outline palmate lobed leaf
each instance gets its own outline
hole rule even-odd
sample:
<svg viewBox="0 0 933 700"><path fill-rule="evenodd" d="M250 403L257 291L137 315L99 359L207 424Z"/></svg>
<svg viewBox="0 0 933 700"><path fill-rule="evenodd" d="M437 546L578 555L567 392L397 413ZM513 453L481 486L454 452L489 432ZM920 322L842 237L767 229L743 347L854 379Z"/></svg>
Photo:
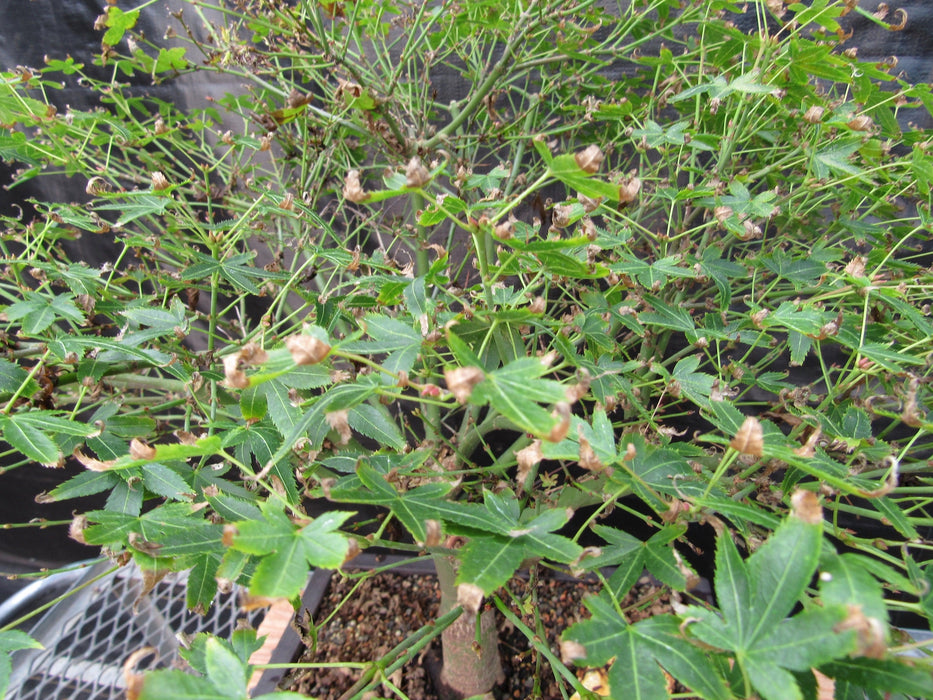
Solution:
<svg viewBox="0 0 933 700"><path fill-rule="evenodd" d="M233 540L233 547L243 552L261 557L251 581L250 591L259 596L292 598L299 594L306 581L309 567L335 568L342 564L349 550L349 542L345 535L335 531L353 513L342 511L333 511L326 513L304 525L293 523L285 514L266 502L263 506L263 520L253 520L236 523L237 532Z"/></svg>
<svg viewBox="0 0 933 700"><path fill-rule="evenodd" d="M564 632L563 639L583 644L586 654L585 661L587 665L600 666L612 661L609 677L611 697L638 698L645 700L666 700L669 696L666 678L661 669L665 669L700 697L710 700L727 700L731 695L710 661L709 653L685 638L678 618L666 615L652 617L630 626L619 615L616 607L604 596L586 598L585 603L591 614L589 619L573 625Z"/></svg>
<svg viewBox="0 0 933 700"><path fill-rule="evenodd" d="M841 606L832 606L803 612L778 624L763 637L757 640L754 646L746 655L746 659L762 664L772 663L788 670L803 671L856 651L855 629L842 630L840 626L847 617L847 609Z"/></svg>
<svg viewBox="0 0 933 700"><path fill-rule="evenodd" d="M460 550L461 565L458 571L457 582L477 585L488 595L506 583L514 574L523 561L530 559L543 559L563 563L574 561L582 555L583 549L571 539L552 533L565 525L570 516L565 509L553 509L535 515L526 510L530 517L518 517L518 506L510 491L504 491L500 494L486 493L484 505L491 515L498 518L504 525L512 525L504 535L479 531L458 530L469 535L468 543ZM458 531L455 525L452 530Z"/></svg>
<svg viewBox="0 0 933 700"><path fill-rule="evenodd" d="M478 405L489 404L498 412L507 418L519 428L542 438L549 438L561 419L539 404L552 404L566 400L566 388L557 381L543 378L549 367L539 359L522 357L494 371L486 374L485 378L474 387L469 399L470 403Z"/></svg>
<svg viewBox="0 0 933 700"><path fill-rule="evenodd" d="M929 698L933 697L933 670L927 660L919 660L891 657L883 659L860 658L841 659L821 666L820 671L829 677L855 685L861 689L873 689L884 692L886 697L890 694L902 694L915 697Z"/></svg>

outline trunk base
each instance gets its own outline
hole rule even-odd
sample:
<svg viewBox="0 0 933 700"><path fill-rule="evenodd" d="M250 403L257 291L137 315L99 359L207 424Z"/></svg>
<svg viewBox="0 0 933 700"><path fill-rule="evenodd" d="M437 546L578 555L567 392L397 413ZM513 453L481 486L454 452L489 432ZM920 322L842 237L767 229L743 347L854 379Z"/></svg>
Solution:
<svg viewBox="0 0 933 700"><path fill-rule="evenodd" d="M441 700L457 700L487 694L491 697L492 688L504 680L498 648L494 611L486 610L481 615L479 642L477 644L476 618L468 614L463 615L442 633L444 659L438 690Z"/></svg>

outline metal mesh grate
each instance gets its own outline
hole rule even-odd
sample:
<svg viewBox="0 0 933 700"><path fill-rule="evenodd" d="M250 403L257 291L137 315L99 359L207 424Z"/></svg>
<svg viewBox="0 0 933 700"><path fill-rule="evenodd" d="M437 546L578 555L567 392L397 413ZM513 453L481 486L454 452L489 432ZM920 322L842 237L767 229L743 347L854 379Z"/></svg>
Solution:
<svg viewBox="0 0 933 700"><path fill-rule="evenodd" d="M129 655L142 647L153 647L158 651L137 663L136 669L169 668L179 657L178 634L193 635L199 632L209 632L229 639L241 619L255 629L263 619L266 610L240 611L237 604L238 590L218 595L206 615L200 615L187 609L185 603L185 574L171 574L156 584L152 591L141 597L143 583L141 574L135 565L121 569L55 604L28 632L42 644L45 649L16 652L13 657L13 672L6 700L122 700L125 696L123 665ZM110 564L106 563L90 568L75 588L106 571Z"/></svg>

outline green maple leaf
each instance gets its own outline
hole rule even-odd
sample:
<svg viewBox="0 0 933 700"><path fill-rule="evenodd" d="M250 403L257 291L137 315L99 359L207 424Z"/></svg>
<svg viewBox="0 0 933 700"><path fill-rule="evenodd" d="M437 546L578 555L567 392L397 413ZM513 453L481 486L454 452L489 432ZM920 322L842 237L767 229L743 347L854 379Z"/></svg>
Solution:
<svg viewBox="0 0 933 700"><path fill-rule="evenodd" d="M708 700L727 700L731 696L722 679L717 675L709 654L693 644L683 635L678 618L667 615L653 617L632 625L628 625L608 596L601 595L587 599L584 603L591 613L590 619L571 626L563 635L565 640L571 640L582 644L586 653L586 664L596 666L604 665L615 659L609 673L609 681L612 697L624 697L636 700L666 700L669 696L663 668L698 695Z"/></svg>
<svg viewBox="0 0 933 700"><path fill-rule="evenodd" d="M330 499L336 502L369 504L389 508L418 542L424 542L427 536L426 522L433 519L462 524L478 530L505 533L509 527L495 514L487 511L477 504L455 503L444 498L451 489L450 484L436 483L426 484L407 491L400 491L369 463L361 462L357 467L355 476L349 477L331 489Z"/></svg>
<svg viewBox="0 0 933 700"><path fill-rule="evenodd" d="M458 571L457 583L471 583L478 586L488 595L506 583L525 559L543 559L564 563L578 559L583 551L578 544L554 532L567 523L570 513L562 508L536 512L529 509L520 514L518 503L513 494L507 490L497 494L486 492L483 506L492 519L498 519L500 532L481 532L462 527L463 523L453 523L449 526L452 531L468 535L470 539L460 552L461 565Z"/></svg>
<svg viewBox="0 0 933 700"><path fill-rule="evenodd" d="M559 382L542 377L550 368L537 357L521 357L494 371L487 373L482 381L477 384L469 398L470 403L480 405L488 404L522 430L546 439L561 420L539 404L552 404L566 400L566 388Z"/></svg>
<svg viewBox="0 0 933 700"><path fill-rule="evenodd" d="M802 691L789 671L805 671L855 651L855 631L839 631L839 625L846 619L847 609L842 605L814 607L792 617L787 617L803 595L819 563L822 535L822 522L808 522L792 514L783 522L765 543L744 562L729 534L720 536L717 547L715 588L720 608L719 612L704 608L690 608L686 614L697 621L690 625L689 632L706 644L732 653L747 679L765 700L802 700Z"/></svg>
<svg viewBox="0 0 933 700"><path fill-rule="evenodd" d="M237 533L233 541L233 548L243 552L261 557L251 581L250 589L253 594L266 597L278 597L293 598L299 594L306 581L310 567L337 568L345 559L350 546L346 536L336 531L352 513L341 511L328 512L306 524L295 524L282 512L267 504L262 504L263 519L240 522L236 524Z"/></svg>

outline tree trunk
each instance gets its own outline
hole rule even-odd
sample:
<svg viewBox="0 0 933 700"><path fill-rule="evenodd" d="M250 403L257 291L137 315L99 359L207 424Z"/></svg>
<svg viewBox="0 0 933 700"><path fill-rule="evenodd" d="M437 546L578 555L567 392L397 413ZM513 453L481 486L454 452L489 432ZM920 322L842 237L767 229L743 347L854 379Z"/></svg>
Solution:
<svg viewBox="0 0 933 700"><path fill-rule="evenodd" d="M504 680L498 649L498 636L494 611L483 610L477 614L467 611L442 633L443 663L439 693L441 700L460 700L489 693L496 684ZM450 557L436 556L435 561L441 592L440 614L444 614L458 603L457 588L455 584L456 569L453 561ZM479 634L477 634L477 621L479 621Z"/></svg>

